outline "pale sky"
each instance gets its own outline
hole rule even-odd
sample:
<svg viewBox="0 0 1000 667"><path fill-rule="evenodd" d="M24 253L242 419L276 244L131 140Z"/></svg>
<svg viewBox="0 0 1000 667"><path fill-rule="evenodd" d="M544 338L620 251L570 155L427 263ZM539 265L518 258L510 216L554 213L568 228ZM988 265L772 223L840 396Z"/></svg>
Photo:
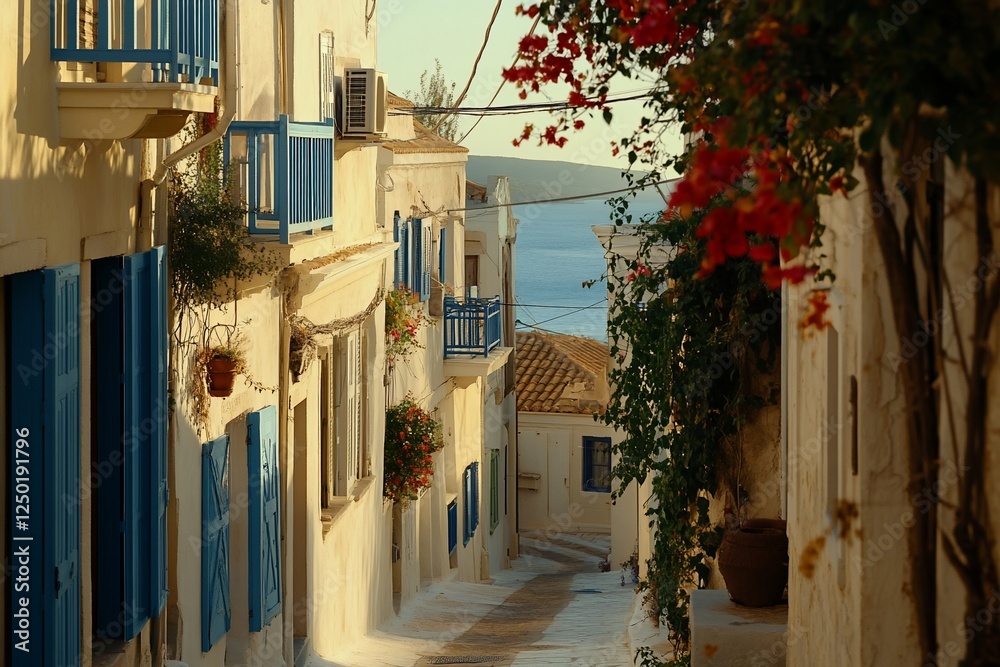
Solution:
<svg viewBox="0 0 1000 667"><path fill-rule="evenodd" d="M390 90L397 94L418 90L420 74L425 70L433 71L435 57L441 61L445 78L456 83L456 96L468 79L495 5L492 0L379 0L376 10L378 45L378 68L387 74ZM554 146L537 147L537 141L529 141L516 148L511 143L521 132L527 122L543 128L551 122L549 114L544 112L511 116L486 116L463 143L472 154L555 160L624 168L628 166L625 157L612 157L610 142L630 133L639 123L642 113L642 100L617 103L613 109L615 116L610 127L599 116L589 119L584 130L569 135L569 142L561 149ZM531 28L531 19L513 14L520 0L504 0L473 82L462 106L485 106L501 83L501 70L512 64L519 41ZM546 101L542 95L531 95L522 103L514 85L507 83L493 105L505 105ZM648 83L624 79L612 93L625 93L649 89ZM459 137L476 121L475 117L461 116ZM555 101L565 101L566 87L547 93Z"/></svg>

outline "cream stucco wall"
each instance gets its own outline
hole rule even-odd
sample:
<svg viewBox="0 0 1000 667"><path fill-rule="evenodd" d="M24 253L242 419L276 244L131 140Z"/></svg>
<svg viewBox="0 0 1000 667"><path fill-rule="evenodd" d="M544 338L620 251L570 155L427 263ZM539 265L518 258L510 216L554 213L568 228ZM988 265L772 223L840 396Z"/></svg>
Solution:
<svg viewBox="0 0 1000 667"><path fill-rule="evenodd" d="M928 498L939 493L946 501L957 492L956 478L965 461L956 461L948 409L942 403L940 483L924 495L910 496L906 446L904 388L896 367L906 344L923 345L928 341L901 341L895 330L883 264L873 230L866 193L862 186L847 199L839 197L823 200L825 260L837 277L829 291L831 327L822 332L800 332L795 325L802 314L808 286L786 289L787 349L788 376L784 392L788 413L788 503L791 570L789 585L789 664L842 665L931 664L956 665L965 648L964 591L941 550L938 554L937 623L942 654L934 658L921 655L910 582L910 557L906 530L920 512L931 511ZM970 180L948 163L946 170L945 264L957 308L944 318L938 333L948 357L942 368L952 389L959 386L957 338L952 322L960 321L964 337L969 333L971 296L984 275L995 272L995 258L976 257ZM833 511L844 503L853 504L859 514L841 539ZM997 369L990 368L989 433L997 435ZM959 390L954 402L956 433L961 438L963 417ZM995 237L1000 210L995 189L989 199ZM988 483L988 499L995 518L1000 494ZM943 528L951 524L951 511L944 505L937 511ZM974 462L988 468L987 479L997 476L995 459ZM905 217L905 204L897 197L892 200L899 220ZM804 557L815 568L810 577L797 567ZM856 428L857 470L852 467L852 434ZM857 381L856 409L851 402L851 378ZM986 344L995 350L1000 344L995 333ZM812 556L803 556L809 546L819 548Z"/></svg>
<svg viewBox="0 0 1000 667"><path fill-rule="evenodd" d="M519 412L518 417L520 452L520 472L525 474L536 473L541 474L538 490L523 487L518 490L521 526L525 528L557 532L613 532L611 493L583 491L583 438L587 436L611 438L613 444L621 441L621 435L608 425L595 421L591 415Z"/></svg>

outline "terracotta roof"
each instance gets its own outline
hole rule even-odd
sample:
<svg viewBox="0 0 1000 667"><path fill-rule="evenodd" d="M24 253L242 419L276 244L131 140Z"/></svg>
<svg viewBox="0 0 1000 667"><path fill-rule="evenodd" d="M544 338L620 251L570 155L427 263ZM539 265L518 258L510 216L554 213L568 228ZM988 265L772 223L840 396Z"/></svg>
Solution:
<svg viewBox="0 0 1000 667"><path fill-rule="evenodd" d="M589 414L604 412L609 397L606 366L609 354L608 346L588 338L538 332L517 332L515 353L517 407L518 411L537 412Z"/></svg>
<svg viewBox="0 0 1000 667"><path fill-rule="evenodd" d="M416 135L415 139L386 141L381 145L396 154L417 153L469 153L468 149L438 135L414 118L413 123Z"/></svg>

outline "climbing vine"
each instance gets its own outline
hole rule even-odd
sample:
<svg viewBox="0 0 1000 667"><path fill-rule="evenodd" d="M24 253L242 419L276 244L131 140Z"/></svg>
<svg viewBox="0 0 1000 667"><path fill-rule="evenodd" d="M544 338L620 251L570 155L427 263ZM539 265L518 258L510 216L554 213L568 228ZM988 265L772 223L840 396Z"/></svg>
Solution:
<svg viewBox="0 0 1000 667"><path fill-rule="evenodd" d="M773 372L780 335L774 314L779 308L774 294L761 283L759 264L746 259L727 264L703 279L699 275L706 241L696 235L698 228L711 206L686 217L675 215L644 225L637 257L614 256L616 237L612 236L608 288L612 306L609 322L610 352L618 361L609 374L613 393L603 420L626 435L616 448L619 458L613 472L623 489L632 481L652 480L653 494L648 513L657 528L646 580L641 585L652 616L666 625L678 659L687 653L690 635L687 620L688 586L704 586L723 530L709 519L709 497L716 496L732 507L741 503L740 480L725 468L739 442L735 436L757 410L775 397L754 392L762 385L753 378Z"/></svg>
<svg viewBox="0 0 1000 667"><path fill-rule="evenodd" d="M640 125L611 149L650 170L636 185L660 181L675 172L683 175L668 200L672 212L688 218L711 202L725 201L699 218L700 276L707 277L733 261L758 263L761 280L770 287L832 277L823 263L827 227L819 208L824 196L840 197L865 186L851 203L864 209L837 233L850 240L864 234L880 252L879 281L884 281L893 329L887 336L903 343L926 336L927 322L947 322L954 349L945 351L941 335L901 357L897 370L907 433L900 454L907 460L908 498L938 487L944 432L964 472L956 483L958 505L919 513L907 533L907 591L912 600L920 660L940 651L937 588L948 580L938 562L938 545L965 587L965 613L974 616L1000 587L1000 568L993 546L997 540L986 501L987 381L995 356L983 342L993 338L1000 308L1000 275L991 270L971 301L972 322L966 331L953 314L958 267L945 265L940 239L972 234L978 262L990 261L995 251L995 208L989 204L1000 179L1000 129L995 111L1000 107L1000 6L988 0L957 0L947 3L843 0L805 3L792 0L546 0L517 9L543 26L519 43L520 61L503 74L521 88L522 98L556 82L569 85L568 108L546 127L527 126L515 144L532 138L559 147L596 112L612 119L612 77L629 77L650 86ZM944 207L943 189L947 161L975 183L968 207L975 221L971 227ZM964 665L995 665L1000 651L1000 615L966 640ZM810 323L822 327L825 295L817 290L810 295ZM667 138L677 130L691 141L679 150ZM945 364L957 366L957 376L943 371Z"/></svg>

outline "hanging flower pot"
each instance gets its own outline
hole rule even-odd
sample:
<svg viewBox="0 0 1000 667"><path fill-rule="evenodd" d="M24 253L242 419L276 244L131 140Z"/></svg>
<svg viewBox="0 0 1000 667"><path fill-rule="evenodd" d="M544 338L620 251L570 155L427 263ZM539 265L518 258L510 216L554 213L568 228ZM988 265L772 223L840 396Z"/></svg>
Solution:
<svg viewBox="0 0 1000 667"><path fill-rule="evenodd" d="M221 356L214 356L208 362L206 366L208 378L208 393L214 397L227 397L232 394L239 361Z"/></svg>
<svg viewBox="0 0 1000 667"><path fill-rule="evenodd" d="M773 606L781 601L788 578L788 542L784 520L766 519L748 520L738 529L727 531L718 552L718 566L725 580L730 597L736 603L744 606L757 607Z"/></svg>

